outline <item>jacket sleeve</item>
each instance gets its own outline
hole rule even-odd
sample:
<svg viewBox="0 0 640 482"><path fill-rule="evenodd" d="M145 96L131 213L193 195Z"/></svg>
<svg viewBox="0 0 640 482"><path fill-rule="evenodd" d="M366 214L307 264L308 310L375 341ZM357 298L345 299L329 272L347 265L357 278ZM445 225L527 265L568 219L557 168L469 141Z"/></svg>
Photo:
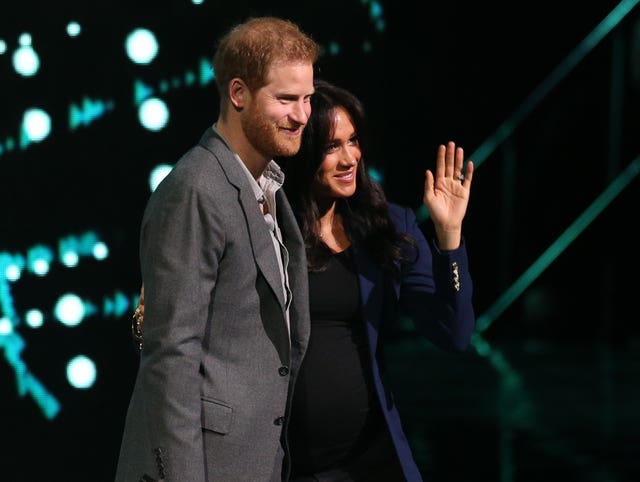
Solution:
<svg viewBox="0 0 640 482"><path fill-rule="evenodd" d="M437 346L445 350L462 351L468 347L475 324L475 317L472 301L472 280L469 270L467 254L464 237L456 250L440 251L435 242L428 242L418 224L414 212L410 209L391 204L390 213L397 230L410 236L416 241L416 249L408 248L409 263L403 266L399 287L399 315L409 319L417 330Z"/></svg>
<svg viewBox="0 0 640 482"><path fill-rule="evenodd" d="M155 194L151 208L147 210L141 234L141 260L145 291L144 347L142 351L139 382L146 397L144 416L153 450L159 466L158 474L161 479L205 481L201 422L201 394L202 376L199 370L210 294L216 284L217 261L221 256L223 241L210 200L204 198L198 190L180 185L171 185L171 189L165 189Z"/></svg>

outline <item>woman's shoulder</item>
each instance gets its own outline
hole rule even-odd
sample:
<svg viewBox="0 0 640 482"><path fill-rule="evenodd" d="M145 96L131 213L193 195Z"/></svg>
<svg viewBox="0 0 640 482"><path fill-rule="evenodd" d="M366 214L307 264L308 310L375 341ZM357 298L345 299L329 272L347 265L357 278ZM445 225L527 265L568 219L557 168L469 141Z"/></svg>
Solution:
<svg viewBox="0 0 640 482"><path fill-rule="evenodd" d="M402 214L406 212L407 211L412 210L408 207L394 202L387 201L387 206L390 213L398 214Z"/></svg>
<svg viewBox="0 0 640 482"><path fill-rule="evenodd" d="M391 220L396 226L401 225L403 226L414 222L416 216L414 212L410 207L402 205L397 203L391 202L387 202L387 206L389 214Z"/></svg>

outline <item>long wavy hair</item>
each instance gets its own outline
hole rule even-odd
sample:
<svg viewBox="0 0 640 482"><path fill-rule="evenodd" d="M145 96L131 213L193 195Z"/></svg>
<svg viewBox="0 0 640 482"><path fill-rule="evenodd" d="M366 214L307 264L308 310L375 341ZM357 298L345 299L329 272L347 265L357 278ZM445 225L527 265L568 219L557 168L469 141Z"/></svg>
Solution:
<svg viewBox="0 0 640 482"><path fill-rule="evenodd" d="M317 78L314 83L315 92L311 100L312 107L311 115L303 134L301 148L295 156L276 160L285 172L284 188L295 214L305 242L309 271L320 271L325 268L331 256L331 251L321 240L316 229L320 217L319 200L314 197L314 183L335 129L334 116L336 108L341 107L348 112L354 125L362 155L357 167L355 193L350 197L336 199L336 212L341 215L345 231L352 244L364 248L373 259L386 271L394 275L399 274L401 263L407 260L407 245L415 248L415 241L407 235L397 232L389 218L386 198L381 186L366 172L365 159L368 146L366 114L362 102L349 91Z"/></svg>

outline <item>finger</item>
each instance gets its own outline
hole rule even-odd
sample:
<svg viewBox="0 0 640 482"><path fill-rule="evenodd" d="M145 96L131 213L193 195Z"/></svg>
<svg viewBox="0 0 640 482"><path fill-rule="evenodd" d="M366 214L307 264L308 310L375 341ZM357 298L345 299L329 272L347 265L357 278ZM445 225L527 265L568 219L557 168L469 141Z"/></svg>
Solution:
<svg viewBox="0 0 640 482"><path fill-rule="evenodd" d="M426 204L428 198L433 194L433 187L434 185L433 174L428 168L424 174L424 189L423 200Z"/></svg>
<svg viewBox="0 0 640 482"><path fill-rule="evenodd" d="M446 149L445 145L441 144L438 148L437 152L436 167L436 177L440 178L444 177L445 173L445 157Z"/></svg>
<svg viewBox="0 0 640 482"><path fill-rule="evenodd" d="M462 180L463 171L464 157L464 149L461 147L457 147L456 150L455 155L454 174L454 178Z"/></svg>
<svg viewBox="0 0 640 482"><path fill-rule="evenodd" d="M467 162L466 171L464 175L463 185L466 187L469 187L472 181L474 169L474 164L471 160Z"/></svg>
<svg viewBox="0 0 640 482"><path fill-rule="evenodd" d="M445 154L445 163L444 176L449 178L454 176L454 156L456 151L456 147L454 141L448 141Z"/></svg>

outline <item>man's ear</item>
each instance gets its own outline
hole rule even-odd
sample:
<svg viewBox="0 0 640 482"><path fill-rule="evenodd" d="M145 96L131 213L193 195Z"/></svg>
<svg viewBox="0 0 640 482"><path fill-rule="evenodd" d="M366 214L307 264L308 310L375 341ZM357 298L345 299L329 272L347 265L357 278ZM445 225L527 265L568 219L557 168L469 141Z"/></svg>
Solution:
<svg viewBox="0 0 640 482"><path fill-rule="evenodd" d="M247 99L246 98L249 92L247 86L242 79L238 78L233 78L229 83L229 97L231 103L237 111L241 111L244 107Z"/></svg>

